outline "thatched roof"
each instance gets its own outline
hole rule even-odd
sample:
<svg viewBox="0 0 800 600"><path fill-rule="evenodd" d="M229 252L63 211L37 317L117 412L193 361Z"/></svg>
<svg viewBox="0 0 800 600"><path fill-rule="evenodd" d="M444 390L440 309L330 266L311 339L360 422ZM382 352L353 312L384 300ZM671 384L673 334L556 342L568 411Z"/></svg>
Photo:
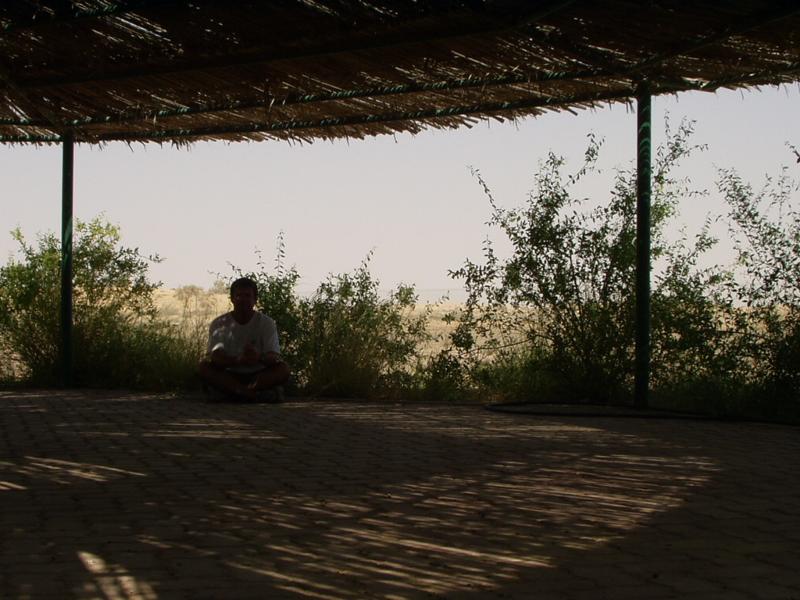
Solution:
<svg viewBox="0 0 800 600"><path fill-rule="evenodd" d="M79 143L124 140L188 142L203 139L248 140L354 137L460 126L488 117L506 119L552 110L575 109L631 98L645 80L654 94L798 81L800 77L800 2L644 0L272 0L268 1L160 0L4 0L0 5L0 142L53 142L69 131Z"/></svg>

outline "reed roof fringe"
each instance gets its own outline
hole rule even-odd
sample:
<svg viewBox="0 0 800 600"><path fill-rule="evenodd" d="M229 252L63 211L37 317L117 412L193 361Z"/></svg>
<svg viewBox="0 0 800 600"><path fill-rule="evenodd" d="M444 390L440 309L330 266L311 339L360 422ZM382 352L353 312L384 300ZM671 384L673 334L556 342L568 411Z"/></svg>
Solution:
<svg viewBox="0 0 800 600"><path fill-rule="evenodd" d="M308 141L458 127L488 118L511 119L551 110L575 110L630 99L645 81L653 94L786 83L800 81L800 5L799 1L565 0L358 0L287 0L224 2L209 0L4 0L0 5L0 143L56 143L69 131L77 142L96 143L118 140L184 144L200 140L251 140L276 139Z"/></svg>

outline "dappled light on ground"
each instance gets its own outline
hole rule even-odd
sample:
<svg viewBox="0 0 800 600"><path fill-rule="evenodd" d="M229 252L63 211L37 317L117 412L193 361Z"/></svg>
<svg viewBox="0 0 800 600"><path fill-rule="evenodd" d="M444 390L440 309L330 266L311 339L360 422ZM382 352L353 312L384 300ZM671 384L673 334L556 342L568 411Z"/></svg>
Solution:
<svg viewBox="0 0 800 600"><path fill-rule="evenodd" d="M548 419L492 414L475 407L378 405L319 401L270 406L204 404L189 400L117 395L112 403L96 393L62 399L0 393L2 440L0 459L0 526L6 534L0 544L0 597L45 596L123 598L191 597L196 598L296 597L300 598L531 597L529 593L603 597L624 588L634 597L685 597L687 588L735 592L753 582L719 575L732 569L718 557L756 561L766 573L781 573L783 562L796 558L784 545L798 538L798 520L790 515L799 497L796 488L783 484L798 468L780 457L798 450L798 437L789 429L711 423L600 419ZM755 478L766 455L781 465L767 477ZM787 517L753 522L752 504L765 514Z"/></svg>
<svg viewBox="0 0 800 600"><path fill-rule="evenodd" d="M126 568L120 565L108 564L100 557L89 552L78 551L78 557L91 577L91 581L86 582L81 590L88 595L96 594L108 600L123 600L131 598L138 598L142 600L156 600L158 596L150 585L139 581L128 573Z"/></svg>
<svg viewBox="0 0 800 600"><path fill-rule="evenodd" d="M0 461L0 468L5 468L10 472L22 477L53 483L69 485L79 480L85 480L95 482L105 482L115 477L128 476L145 477L145 473L121 469L100 465L48 458L29 456L24 456L21 460L13 462L7 461Z"/></svg>

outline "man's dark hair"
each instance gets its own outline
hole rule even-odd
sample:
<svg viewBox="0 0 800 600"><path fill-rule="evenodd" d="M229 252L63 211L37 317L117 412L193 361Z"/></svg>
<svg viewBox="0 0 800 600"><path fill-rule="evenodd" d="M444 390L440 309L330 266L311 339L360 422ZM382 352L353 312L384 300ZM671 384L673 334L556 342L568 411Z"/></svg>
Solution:
<svg viewBox="0 0 800 600"><path fill-rule="evenodd" d="M231 299L234 295L235 291L239 288L248 288L252 289L257 300L258 297L258 288L257 283L253 280L247 277L242 277L237 279L231 284L230 289L230 293Z"/></svg>

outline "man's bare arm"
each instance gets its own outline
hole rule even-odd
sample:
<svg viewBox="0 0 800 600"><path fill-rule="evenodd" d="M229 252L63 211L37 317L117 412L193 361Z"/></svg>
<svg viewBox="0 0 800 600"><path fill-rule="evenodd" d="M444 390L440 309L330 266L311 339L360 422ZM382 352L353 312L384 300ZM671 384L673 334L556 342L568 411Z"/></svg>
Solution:
<svg viewBox="0 0 800 600"><path fill-rule="evenodd" d="M281 357L278 353L272 352L266 352L261 356L252 344L248 344L240 355L236 356L228 354L221 348L214 350L211 355L212 362L216 365L224 368L236 366L251 366L261 364L268 366L283 362Z"/></svg>
<svg viewBox="0 0 800 600"><path fill-rule="evenodd" d="M210 358L212 363L220 367L229 367L241 364L238 360L238 357L227 354L222 348L218 348L211 353Z"/></svg>

